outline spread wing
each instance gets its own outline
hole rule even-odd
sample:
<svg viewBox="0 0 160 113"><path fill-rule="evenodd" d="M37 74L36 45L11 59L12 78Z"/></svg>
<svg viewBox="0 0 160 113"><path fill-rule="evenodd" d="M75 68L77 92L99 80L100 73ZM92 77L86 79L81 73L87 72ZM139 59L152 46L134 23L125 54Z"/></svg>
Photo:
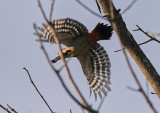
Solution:
<svg viewBox="0 0 160 113"><path fill-rule="evenodd" d="M54 28L55 32L60 43L61 43L67 46L71 46L76 38L82 37L89 34L87 29L84 25L77 21L69 18L65 18L67 19L54 20L53 23L53 25L51 26L45 25L47 24L42 24L44 28L40 28L39 26L39 30L43 32L43 35L42 36L48 40L48 41L53 42L55 43L52 30L51 27Z"/></svg>
<svg viewBox="0 0 160 113"><path fill-rule="evenodd" d="M85 75L86 75L91 91L93 90L95 97L96 101L97 99L97 92L99 95L101 99L102 97L101 91L104 95L107 96L107 94L106 90L109 91L111 90L109 86L110 82L110 67L111 67L109 58L106 52L102 46L99 45L101 44L95 43L90 49L87 55L83 57L78 57L78 59L80 62L83 69Z"/></svg>

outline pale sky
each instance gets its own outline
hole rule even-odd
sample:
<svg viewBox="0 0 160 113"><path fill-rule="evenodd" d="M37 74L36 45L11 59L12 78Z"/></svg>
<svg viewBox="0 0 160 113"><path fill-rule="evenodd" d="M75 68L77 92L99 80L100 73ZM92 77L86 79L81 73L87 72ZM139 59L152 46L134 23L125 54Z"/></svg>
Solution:
<svg viewBox="0 0 160 113"><path fill-rule="evenodd" d="M0 41L0 50L1 54L0 57L0 103L7 108L6 104L8 104L20 113L48 113L50 112L30 82L26 72L21 68L26 67L30 73L34 82L54 112L61 113L68 113L71 108L73 113L82 113L81 108L70 98L61 85L55 74L50 68L45 57L40 48L39 43L35 41L37 37L33 35L34 31L33 26L33 22L40 26L44 19L38 7L36 0L0 0L0 34L1 32ZM109 55L111 62L111 87L112 91L108 95L99 113L152 113L152 112L141 93L127 89L128 86L137 89L137 85L134 80L128 68L124 58L122 52L115 53L114 51L120 49L120 45L116 34L114 33L110 41L100 41L100 43L105 49ZM146 31L150 31L154 33L159 33L160 27L159 23L160 19L159 10L160 12L160 0L138 0L134 6L123 15L123 18L129 30L132 34L137 42L140 43L150 39L139 31L135 32L132 30L136 29L136 25L138 25ZM107 24L109 23L93 15L87 11L74 0L56 0L54 10L53 19L59 19L69 17L81 22L91 31L99 21ZM69 63L69 67L73 77L86 100L87 100L96 110L100 102L100 97L96 103L94 100L94 94L89 99L89 87L80 65L77 59L73 58ZM141 48L155 67L158 73L160 73L160 64L159 60L160 56L159 49L160 51L160 45L154 41L141 46ZM134 70L136 74L146 92L146 81L142 73L131 58L130 59ZM51 59L56 57L58 50L56 44L44 43L45 47ZM150 93L155 91L149 86L149 98L159 113L160 111L160 102L157 96ZM114 0L115 6L123 11L133 0ZM90 8L96 12L99 13L95 0L80 0ZM65 82L73 94L78 98L68 79L64 70L61 73ZM51 0L41 0L43 4L46 14L49 14ZM62 64L61 60L53 65L58 69ZM5 111L0 108L0 113L6 113Z"/></svg>

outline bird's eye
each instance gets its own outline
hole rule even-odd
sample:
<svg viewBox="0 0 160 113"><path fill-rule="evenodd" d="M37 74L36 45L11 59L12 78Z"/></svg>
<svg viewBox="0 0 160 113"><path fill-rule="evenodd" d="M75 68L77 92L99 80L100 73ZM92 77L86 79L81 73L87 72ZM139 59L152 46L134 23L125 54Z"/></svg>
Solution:
<svg viewBox="0 0 160 113"><path fill-rule="evenodd" d="M67 50L64 54L65 55L67 55L71 53L71 50Z"/></svg>
<svg viewBox="0 0 160 113"><path fill-rule="evenodd" d="M66 51L69 53L72 51L70 50Z"/></svg>

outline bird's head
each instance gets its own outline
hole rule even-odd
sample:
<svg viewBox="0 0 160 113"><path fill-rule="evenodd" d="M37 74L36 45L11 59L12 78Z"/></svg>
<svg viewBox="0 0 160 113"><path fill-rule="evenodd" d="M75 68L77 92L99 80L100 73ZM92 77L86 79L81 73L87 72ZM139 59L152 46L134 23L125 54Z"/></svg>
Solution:
<svg viewBox="0 0 160 113"><path fill-rule="evenodd" d="M65 58L74 57L75 56L74 53L74 48L72 47L69 47L62 49L62 53L64 57ZM61 59L61 53L59 52L56 58L50 61L53 63L57 63L56 62Z"/></svg>

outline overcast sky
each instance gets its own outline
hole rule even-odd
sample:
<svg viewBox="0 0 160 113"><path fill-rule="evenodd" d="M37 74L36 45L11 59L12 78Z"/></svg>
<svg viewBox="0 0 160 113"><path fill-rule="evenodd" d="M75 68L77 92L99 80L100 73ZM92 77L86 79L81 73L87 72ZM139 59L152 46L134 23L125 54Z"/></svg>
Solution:
<svg viewBox="0 0 160 113"><path fill-rule="evenodd" d="M44 97L55 112L60 113L68 113L71 108L73 113L82 113L81 109L66 93L54 73L50 68L40 48L39 43L35 41L37 37L33 35L34 31L33 26L33 22L40 26L44 20L37 4L36 0L1 0L0 3L0 104L4 105L8 104L20 113L48 113L50 112L30 82L26 72L21 68L26 67L29 71L33 80ZM122 52L115 53L114 51L120 49L120 46L117 37L114 33L110 41L100 41L99 43L104 46L105 49L109 55L111 62L111 87L112 91L108 95L100 111L102 113L151 113L151 110L141 94L137 92L127 89L128 86L137 90L137 86L127 66L124 58ZM159 13L160 9L160 0L138 0L134 6L123 15L123 18L129 30L132 34L137 42L138 44L149 39L144 34L139 31L135 32L132 30L136 29L136 25L138 25L146 31L150 31L154 33L160 33L160 17ZM55 0L53 19L59 19L69 17L77 20L84 24L90 32L95 27L98 22L102 22L108 24L109 23L93 15L87 11L74 0ZM100 99L95 103L93 94L89 99L89 87L80 65L76 58L72 58L68 65L70 69L73 77L86 100L96 109L100 103ZM159 60L160 56L159 49L160 51L160 45L154 41L141 46L141 48L155 67L159 74L160 72L160 64ZM132 59L130 59L134 70L136 74L146 92L146 80L144 76ZM45 43L45 47L51 59L55 58L58 52L56 44ZM156 109L160 112L160 102L157 96L150 93L155 91L149 86L149 97ZM123 11L133 0L114 0L114 3L117 9L119 8ZM90 8L99 14L95 1L95 0L80 0ZM69 82L64 70L61 73L65 82L73 94L78 98ZM49 15L50 0L42 0L45 12ZM58 69L62 64L61 60L53 65ZM0 113L6 113L5 111L0 108Z"/></svg>

